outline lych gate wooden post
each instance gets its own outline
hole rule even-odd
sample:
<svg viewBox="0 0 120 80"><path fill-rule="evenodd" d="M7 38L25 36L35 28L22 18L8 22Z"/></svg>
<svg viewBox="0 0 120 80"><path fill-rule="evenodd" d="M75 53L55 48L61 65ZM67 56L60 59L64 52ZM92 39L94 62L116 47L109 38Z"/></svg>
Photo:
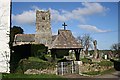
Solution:
<svg viewBox="0 0 120 80"><path fill-rule="evenodd" d="M74 63L73 65L74 62L72 60L72 73L74 73Z"/></svg>
<svg viewBox="0 0 120 80"><path fill-rule="evenodd" d="M81 60L79 59L80 57L80 53L81 49L75 49L74 52L75 50L76 61L77 61Z"/></svg>
<svg viewBox="0 0 120 80"><path fill-rule="evenodd" d="M62 76L64 73L63 66L63 62L61 62L61 66Z"/></svg>

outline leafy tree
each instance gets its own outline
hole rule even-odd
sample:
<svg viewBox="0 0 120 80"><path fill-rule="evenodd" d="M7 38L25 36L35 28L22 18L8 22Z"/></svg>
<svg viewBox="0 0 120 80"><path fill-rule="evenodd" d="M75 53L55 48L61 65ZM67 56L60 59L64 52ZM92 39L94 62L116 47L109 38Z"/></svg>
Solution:
<svg viewBox="0 0 120 80"><path fill-rule="evenodd" d="M10 30L10 34L11 32L10 37L10 46L12 46L13 41L14 43L14 38L16 34L23 34L24 32L22 28L18 26L13 26Z"/></svg>

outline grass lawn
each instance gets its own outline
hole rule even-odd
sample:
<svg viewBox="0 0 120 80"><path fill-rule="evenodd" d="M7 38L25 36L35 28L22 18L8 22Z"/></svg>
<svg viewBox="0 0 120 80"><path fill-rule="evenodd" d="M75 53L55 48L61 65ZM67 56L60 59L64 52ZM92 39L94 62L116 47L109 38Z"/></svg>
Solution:
<svg viewBox="0 0 120 80"><path fill-rule="evenodd" d="M6 73L2 74L2 79L5 80L3 79L8 80L19 80L17 79L22 80L67 80L61 77L61 76L49 74L28 74L30 75L26 74L4 74Z"/></svg>

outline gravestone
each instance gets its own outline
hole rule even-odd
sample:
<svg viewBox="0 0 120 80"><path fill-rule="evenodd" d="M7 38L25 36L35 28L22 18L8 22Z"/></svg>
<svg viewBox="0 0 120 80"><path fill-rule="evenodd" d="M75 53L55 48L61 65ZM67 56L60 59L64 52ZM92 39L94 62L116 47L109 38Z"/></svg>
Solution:
<svg viewBox="0 0 120 80"><path fill-rule="evenodd" d="M104 54L104 59L108 59L107 53L105 56Z"/></svg>
<svg viewBox="0 0 120 80"><path fill-rule="evenodd" d="M97 40L95 40L93 41L94 47L94 58L97 59L98 57L97 46Z"/></svg>

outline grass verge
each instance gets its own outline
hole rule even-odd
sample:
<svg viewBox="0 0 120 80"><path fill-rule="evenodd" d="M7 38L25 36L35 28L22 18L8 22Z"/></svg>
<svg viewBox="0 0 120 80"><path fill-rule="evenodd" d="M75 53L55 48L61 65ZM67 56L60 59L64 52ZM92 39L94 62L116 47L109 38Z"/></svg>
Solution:
<svg viewBox="0 0 120 80"><path fill-rule="evenodd" d="M116 71L114 70L116 69L112 68L101 72L100 71L96 71L84 72L81 74L90 75L100 75L109 74Z"/></svg>
<svg viewBox="0 0 120 80"><path fill-rule="evenodd" d="M49 74L7 74L6 73L2 74L2 76L3 80L5 78L63 78L61 76Z"/></svg>

